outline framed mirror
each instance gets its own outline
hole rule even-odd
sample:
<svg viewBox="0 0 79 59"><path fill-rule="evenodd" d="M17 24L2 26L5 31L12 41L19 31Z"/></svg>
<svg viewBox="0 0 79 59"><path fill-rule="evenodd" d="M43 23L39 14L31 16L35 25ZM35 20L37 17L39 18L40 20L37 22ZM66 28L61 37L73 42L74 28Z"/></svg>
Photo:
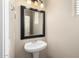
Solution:
<svg viewBox="0 0 79 59"><path fill-rule="evenodd" d="M44 37L45 35L45 11L38 11L37 9L33 9L33 8L28 9L24 6L21 6L21 39L33 38L40 37Z"/></svg>

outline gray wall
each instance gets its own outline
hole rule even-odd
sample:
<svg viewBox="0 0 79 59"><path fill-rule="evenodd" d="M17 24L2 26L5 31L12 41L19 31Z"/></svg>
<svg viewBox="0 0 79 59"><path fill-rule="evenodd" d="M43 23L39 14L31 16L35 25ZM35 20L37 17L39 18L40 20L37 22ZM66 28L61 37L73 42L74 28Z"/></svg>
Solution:
<svg viewBox="0 0 79 59"><path fill-rule="evenodd" d="M46 11L47 15L47 18L46 16L47 21L46 25L47 23L47 35L48 49L48 53L49 57L79 57L79 16L72 16L72 0L48 0L47 9L46 8L47 12Z"/></svg>
<svg viewBox="0 0 79 59"><path fill-rule="evenodd" d="M2 0L0 0L0 59L2 56Z"/></svg>

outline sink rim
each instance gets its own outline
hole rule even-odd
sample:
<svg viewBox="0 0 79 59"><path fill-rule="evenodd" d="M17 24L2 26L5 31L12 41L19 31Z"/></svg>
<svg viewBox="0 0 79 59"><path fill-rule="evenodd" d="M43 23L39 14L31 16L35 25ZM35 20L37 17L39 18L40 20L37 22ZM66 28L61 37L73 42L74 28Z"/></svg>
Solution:
<svg viewBox="0 0 79 59"><path fill-rule="evenodd" d="M47 47L47 43L45 41L42 41L42 40L37 40L36 42L40 43L41 46L41 43L40 42L42 42L43 45L41 47L39 46L39 48L36 48L34 47L34 49L33 48L29 49L26 47L26 44L28 44L33 41L27 42L24 44L24 49L25 49L25 51L32 53L32 52L38 52L41 51ZM29 45L30 46L31 44ZM32 43L33 44L33 43ZM28 46L28 45L27 45Z"/></svg>

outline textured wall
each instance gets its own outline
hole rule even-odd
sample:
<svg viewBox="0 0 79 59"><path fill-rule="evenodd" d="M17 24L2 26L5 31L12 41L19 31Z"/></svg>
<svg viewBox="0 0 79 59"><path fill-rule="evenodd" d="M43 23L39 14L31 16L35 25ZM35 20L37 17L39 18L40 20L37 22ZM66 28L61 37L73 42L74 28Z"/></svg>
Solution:
<svg viewBox="0 0 79 59"><path fill-rule="evenodd" d="M11 42L10 40L11 44L10 47L11 45L10 50L11 52L10 53L11 57L20 58L28 58L32 57L32 54L30 54L26 52L25 53L24 47L24 43L25 45L26 40L21 40L20 37L20 5L23 5L28 6L26 4L26 0L15 0L18 2L14 2L11 0L10 5L11 3L15 6L15 10L14 11L10 11L10 32L11 36L10 34ZM40 52L40 57L47 57L47 50L43 50L45 51ZM44 38L35 38L38 39L46 39ZM16 13L16 18L15 16Z"/></svg>

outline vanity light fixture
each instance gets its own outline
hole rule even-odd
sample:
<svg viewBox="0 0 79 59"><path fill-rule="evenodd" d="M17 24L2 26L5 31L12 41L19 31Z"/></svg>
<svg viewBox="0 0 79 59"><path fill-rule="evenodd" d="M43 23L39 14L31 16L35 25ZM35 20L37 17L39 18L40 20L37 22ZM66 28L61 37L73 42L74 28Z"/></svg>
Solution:
<svg viewBox="0 0 79 59"><path fill-rule="evenodd" d="M32 5L33 2L33 6L37 7L44 8L44 5L42 0L27 0L27 4Z"/></svg>

